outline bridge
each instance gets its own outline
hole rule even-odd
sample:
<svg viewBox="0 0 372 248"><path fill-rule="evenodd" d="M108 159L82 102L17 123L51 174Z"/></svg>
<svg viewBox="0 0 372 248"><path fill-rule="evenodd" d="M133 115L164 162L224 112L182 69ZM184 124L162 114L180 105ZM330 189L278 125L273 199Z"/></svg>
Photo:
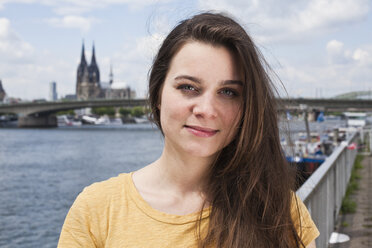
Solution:
<svg viewBox="0 0 372 248"><path fill-rule="evenodd" d="M105 99L95 99L93 100L83 100L67 101L45 102L31 102L27 103L7 104L0 105L0 113L11 113L16 114L20 116L24 116L36 114L40 114L42 115L55 113L64 110L79 109L91 107L123 107L146 106L148 99L113 99L109 100Z"/></svg>
<svg viewBox="0 0 372 248"><path fill-rule="evenodd" d="M18 127L57 127L57 122L55 113L59 111L75 109L79 109L91 107L122 107L147 106L147 99L109 99L111 100L103 99L93 99L95 100L73 101L40 102L19 103L15 104L6 104L0 105L0 113L18 114Z"/></svg>
<svg viewBox="0 0 372 248"><path fill-rule="evenodd" d="M55 113L59 111L92 107L124 107L145 106L149 103L147 99L94 99L92 100L58 101L54 102L35 102L11 104L6 104L0 105L0 113L8 113L17 114L19 118L18 126L22 127L37 127L56 126L57 124ZM301 98L288 98L280 100L280 110L302 110L305 105L308 110L335 111L372 111L372 100L346 99L323 99Z"/></svg>
<svg viewBox="0 0 372 248"><path fill-rule="evenodd" d="M363 111L367 112L372 111L372 99L338 99L332 98L328 99L324 98L323 99L313 98L289 98L285 99L281 99L282 104L286 110L297 109L301 109L301 105L306 105L309 110L314 109L325 111Z"/></svg>

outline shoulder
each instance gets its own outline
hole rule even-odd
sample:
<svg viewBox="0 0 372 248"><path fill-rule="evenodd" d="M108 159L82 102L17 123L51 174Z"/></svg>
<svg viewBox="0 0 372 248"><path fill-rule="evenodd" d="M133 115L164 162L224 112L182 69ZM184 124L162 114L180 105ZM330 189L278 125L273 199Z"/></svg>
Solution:
<svg viewBox="0 0 372 248"><path fill-rule="evenodd" d="M310 214L307 208L300 198L293 192L292 200L291 205L291 217L295 228L300 238L304 244L306 246L312 242L315 238L319 236L319 232L315 224L312 219Z"/></svg>
<svg viewBox="0 0 372 248"><path fill-rule="evenodd" d="M118 199L124 195L126 190L125 186L127 182L128 178L130 178L130 174L123 173L116 176L103 181L94 183L89 186L85 187L83 191L79 195L77 199L83 201L87 204L96 207L105 203L113 200Z"/></svg>
<svg viewBox="0 0 372 248"><path fill-rule="evenodd" d="M88 196L92 195L96 196L105 195L110 195L118 193L117 190L123 188L124 185L127 179L130 175L131 174L124 173L114 177L112 177L106 180L98 182L96 182L84 188L83 192L81 193Z"/></svg>
<svg viewBox="0 0 372 248"><path fill-rule="evenodd" d="M300 221L303 222L303 221L310 222L310 224L313 224L310 213L309 212L306 206L300 198L293 192L292 196L291 205L291 216L294 222L296 223Z"/></svg>
<svg viewBox="0 0 372 248"><path fill-rule="evenodd" d="M297 195L295 192L292 192L291 203L291 214L293 218L293 215L303 213L304 211L307 212L307 211L306 207L302 201Z"/></svg>
<svg viewBox="0 0 372 248"><path fill-rule="evenodd" d="M103 247L108 234L110 216L118 212L117 210L122 204L120 203L124 200L126 188L125 185L129 177L130 179L130 174L120 174L120 175L101 182L95 183L87 187L77 196L66 217L61 233L58 247Z"/></svg>
<svg viewBox="0 0 372 248"><path fill-rule="evenodd" d="M121 174L116 177L111 178L101 182L93 183L92 185L85 187L83 191L76 198L69 211L65 221L67 225L73 227L82 225L82 228L90 227L96 231L90 231L95 233L97 235L102 235L103 231L107 229L108 220L119 212L120 208L123 207L123 202L127 201L126 196L126 181L130 178L130 174Z"/></svg>

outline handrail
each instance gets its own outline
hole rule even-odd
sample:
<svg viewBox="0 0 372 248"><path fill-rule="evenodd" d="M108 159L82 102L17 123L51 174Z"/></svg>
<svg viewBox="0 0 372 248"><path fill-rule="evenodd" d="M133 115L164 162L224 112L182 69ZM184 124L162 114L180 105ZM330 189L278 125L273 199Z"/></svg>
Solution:
<svg viewBox="0 0 372 248"><path fill-rule="evenodd" d="M345 143L345 141L340 144L333 152L321 165L296 192L302 201L306 202L316 188L316 187L321 180L326 176L328 171L331 169L334 164L335 161L345 149L352 141L357 134L356 132L352 134L352 135Z"/></svg>
<svg viewBox="0 0 372 248"><path fill-rule="evenodd" d="M343 198L345 194L347 185L350 178L351 172L357 152L357 149L351 150L346 148L352 143L356 142L359 137L359 132L354 132L349 136L347 140L341 143L334 151L295 193L300 197L307 207L312 217L320 232L320 235L316 241L317 246L318 248L327 247L329 238L334 228L337 216L340 210Z"/></svg>

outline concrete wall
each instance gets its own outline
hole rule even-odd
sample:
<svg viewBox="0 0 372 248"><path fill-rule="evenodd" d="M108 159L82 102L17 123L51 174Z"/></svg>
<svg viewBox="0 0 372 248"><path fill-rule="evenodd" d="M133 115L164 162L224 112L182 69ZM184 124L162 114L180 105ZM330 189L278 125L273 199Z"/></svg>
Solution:
<svg viewBox="0 0 372 248"><path fill-rule="evenodd" d="M30 128L41 127L57 127L57 119L55 115L49 115L47 116L23 116L18 118L18 127Z"/></svg>

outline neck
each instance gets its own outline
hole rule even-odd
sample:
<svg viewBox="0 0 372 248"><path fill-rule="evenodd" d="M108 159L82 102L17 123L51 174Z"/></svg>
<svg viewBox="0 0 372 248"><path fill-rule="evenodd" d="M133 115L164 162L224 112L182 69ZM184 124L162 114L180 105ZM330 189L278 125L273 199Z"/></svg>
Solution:
<svg viewBox="0 0 372 248"><path fill-rule="evenodd" d="M206 181L207 177L207 173L210 166L213 161L214 157L194 157L188 154L185 154L178 151L173 146L169 145L165 141L165 146L163 152L161 156L153 165L158 173L159 179L161 179L162 183L165 187L171 187L176 190L181 194L187 194L193 192L203 192L204 185Z"/></svg>

